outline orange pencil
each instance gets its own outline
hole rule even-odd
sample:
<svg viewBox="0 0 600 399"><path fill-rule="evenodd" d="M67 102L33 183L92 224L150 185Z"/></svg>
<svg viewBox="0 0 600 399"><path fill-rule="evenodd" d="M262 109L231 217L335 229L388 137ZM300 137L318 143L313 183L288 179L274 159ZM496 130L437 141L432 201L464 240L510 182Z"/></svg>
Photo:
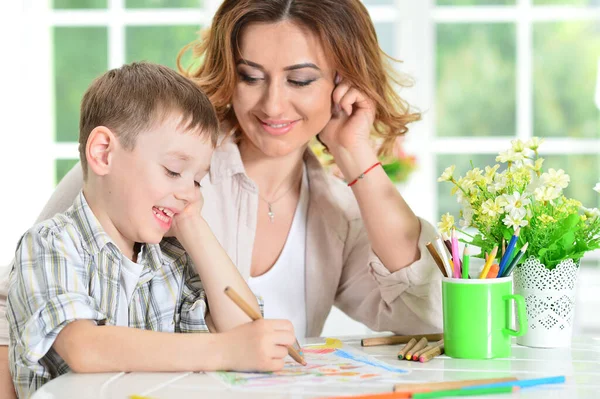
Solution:
<svg viewBox="0 0 600 399"><path fill-rule="evenodd" d="M499 269L499 265L497 264L493 264L490 268L490 269L486 277L487 279L496 278L498 275Z"/></svg>
<svg viewBox="0 0 600 399"><path fill-rule="evenodd" d="M318 399L378 399L410 399L413 393L407 392L387 392L389 393L374 394L370 394L355 396L342 396L344 397L339 396L320 398Z"/></svg>
<svg viewBox="0 0 600 399"><path fill-rule="evenodd" d="M495 258L498 250L498 246L495 246L489 256L479 276L480 279L486 278L486 277Z"/></svg>

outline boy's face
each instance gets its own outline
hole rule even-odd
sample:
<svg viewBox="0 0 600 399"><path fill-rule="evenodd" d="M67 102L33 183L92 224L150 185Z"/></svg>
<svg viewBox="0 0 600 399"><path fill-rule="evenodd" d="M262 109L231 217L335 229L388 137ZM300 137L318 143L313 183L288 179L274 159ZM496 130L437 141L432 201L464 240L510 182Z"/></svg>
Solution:
<svg viewBox="0 0 600 399"><path fill-rule="evenodd" d="M128 151L117 145L112 154L112 166L107 178L108 191L106 201L108 205L105 209L107 215L127 246L137 242L154 244L160 242L171 226L174 216L183 211L185 207L201 198L199 181L208 173L213 148L207 133L202 138L197 131L186 131L179 125L181 117L173 115L150 130L138 134L133 151Z"/></svg>

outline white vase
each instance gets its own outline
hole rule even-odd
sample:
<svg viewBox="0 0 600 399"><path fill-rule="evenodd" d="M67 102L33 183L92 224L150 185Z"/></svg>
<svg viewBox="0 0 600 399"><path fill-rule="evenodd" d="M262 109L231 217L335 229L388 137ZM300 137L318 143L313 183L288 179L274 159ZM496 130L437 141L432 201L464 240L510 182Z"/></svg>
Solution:
<svg viewBox="0 0 600 399"><path fill-rule="evenodd" d="M524 297L526 304L526 312L528 319L528 330L526 334L517 338L517 344L525 346L543 348L568 347L571 345L575 307L575 299L577 275L579 268L579 262L575 263L571 258L563 261L552 270L547 269L537 258L531 256L521 265L514 269L514 292Z"/></svg>

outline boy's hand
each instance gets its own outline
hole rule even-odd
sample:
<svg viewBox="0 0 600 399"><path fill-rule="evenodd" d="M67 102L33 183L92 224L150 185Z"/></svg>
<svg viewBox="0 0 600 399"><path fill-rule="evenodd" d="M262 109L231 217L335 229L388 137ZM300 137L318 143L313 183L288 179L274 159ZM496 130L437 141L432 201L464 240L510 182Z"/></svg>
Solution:
<svg viewBox="0 0 600 399"><path fill-rule="evenodd" d="M287 347L295 343L295 338L293 326L288 320L269 320L261 319L240 326L222 334L224 345L223 365L225 370L246 371L276 371L282 369L288 352Z"/></svg>
<svg viewBox="0 0 600 399"><path fill-rule="evenodd" d="M191 202L186 206L182 212L175 215L170 230L164 236L175 236L181 243L185 239L185 235L189 233L191 228L199 221L202 221L201 211L203 206L204 200L202 194L199 193L197 201Z"/></svg>

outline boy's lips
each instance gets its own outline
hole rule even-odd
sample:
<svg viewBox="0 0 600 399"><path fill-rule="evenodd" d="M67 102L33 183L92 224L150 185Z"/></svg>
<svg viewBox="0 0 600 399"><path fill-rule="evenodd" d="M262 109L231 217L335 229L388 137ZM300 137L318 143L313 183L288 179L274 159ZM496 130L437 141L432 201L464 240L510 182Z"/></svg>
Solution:
<svg viewBox="0 0 600 399"><path fill-rule="evenodd" d="M154 206L152 209L155 218L159 223L161 227L167 231L170 229L173 217L176 215L176 212L168 208Z"/></svg>

